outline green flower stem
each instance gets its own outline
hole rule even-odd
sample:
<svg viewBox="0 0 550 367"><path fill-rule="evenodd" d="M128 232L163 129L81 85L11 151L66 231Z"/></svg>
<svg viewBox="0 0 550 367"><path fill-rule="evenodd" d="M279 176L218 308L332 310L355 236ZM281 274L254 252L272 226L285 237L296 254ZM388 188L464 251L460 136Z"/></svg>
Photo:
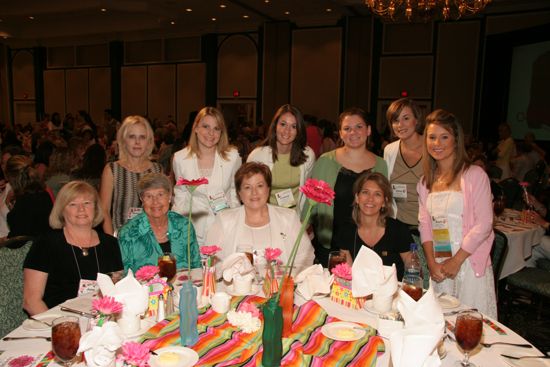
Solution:
<svg viewBox="0 0 550 367"><path fill-rule="evenodd" d="M309 199L308 198L309 204L304 220L301 225L300 229L289 258L289 263L287 266L283 275L283 280L287 274L290 276L292 271L295 259L297 252L299 246L306 227L308 224L312 209L312 208L318 203L314 201Z"/></svg>
<svg viewBox="0 0 550 367"><path fill-rule="evenodd" d="M188 189L190 193L190 197L189 212L188 218L187 239L187 255L188 267L188 280L190 283L192 282L191 277L191 264L190 245L190 234L191 230L192 214L192 210L193 194L194 190L196 187L194 185L192 189L191 186L187 186Z"/></svg>

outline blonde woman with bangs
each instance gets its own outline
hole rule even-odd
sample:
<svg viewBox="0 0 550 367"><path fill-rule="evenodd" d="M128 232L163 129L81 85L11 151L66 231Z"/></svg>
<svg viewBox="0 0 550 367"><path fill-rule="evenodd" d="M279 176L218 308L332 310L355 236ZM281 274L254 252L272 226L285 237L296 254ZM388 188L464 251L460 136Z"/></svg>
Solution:
<svg viewBox="0 0 550 367"><path fill-rule="evenodd" d="M106 164L101 178L100 189L100 196L105 218L103 225L104 233L113 234L129 220L142 211L141 201L137 193L137 183L142 176L149 173L161 173L163 168L160 164L152 162L150 158L154 145L154 134L148 121L143 117L135 115L125 118L117 134L117 141L119 148L119 160Z"/></svg>
<svg viewBox="0 0 550 367"><path fill-rule="evenodd" d="M24 262L24 272L23 307L29 315L39 314L67 300L89 292L97 291L96 279L98 273L122 272L123 268L120 250L116 238L93 229L103 221L103 211L100 204L98 194L94 187L83 181L72 181L63 186L59 192L49 217L49 224L53 229L34 242Z"/></svg>
<svg viewBox="0 0 550 367"><path fill-rule="evenodd" d="M481 167L470 164L465 151L463 130L453 113L438 109L427 116L424 134L423 165L424 176L419 182L417 188L419 196L419 228L421 239L434 288L438 292L443 292L458 298L462 303L475 308L493 318L497 317L496 300L490 254L494 237L492 199L489 177Z"/></svg>
<svg viewBox="0 0 550 367"><path fill-rule="evenodd" d="M212 224L217 213L225 209L240 206L234 186L234 175L241 165L242 161L237 149L229 144L227 130L223 116L219 110L213 107L204 107L199 112L194 120L189 145L175 154L173 160L173 170L176 181L181 178L191 180L206 177L209 181L207 185L202 185L198 187L193 195L193 212L192 219L199 245L203 245L207 230ZM174 189L175 196L172 210L188 217L190 195L186 187L176 185Z"/></svg>

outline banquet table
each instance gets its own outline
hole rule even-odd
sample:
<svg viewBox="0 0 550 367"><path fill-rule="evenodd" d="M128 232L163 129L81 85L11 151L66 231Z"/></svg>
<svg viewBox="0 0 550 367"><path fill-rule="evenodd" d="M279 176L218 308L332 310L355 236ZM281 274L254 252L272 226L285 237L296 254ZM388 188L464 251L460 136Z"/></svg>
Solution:
<svg viewBox="0 0 550 367"><path fill-rule="evenodd" d="M504 261L499 280L504 278L520 270L525 266L526 260L531 256L533 247L539 244L545 232L541 226L531 223L526 223L521 221L521 212L510 209L505 209L504 213L496 219L494 227L504 233L508 242L508 251Z"/></svg>
<svg viewBox="0 0 550 367"><path fill-rule="evenodd" d="M322 334L321 327L328 323L339 320L353 322L366 326L377 327L377 315L367 310L353 310L332 302L329 297L320 297L307 301L297 296L292 336L283 339L283 366L390 366L389 339L377 335L373 330L357 341L349 342L331 340ZM217 314L208 306L199 311L199 341L191 348L198 352L200 359L195 366L260 366L262 350L261 341L261 329L255 333L245 334L228 323L225 314ZM0 341L0 367L54 367L58 365L53 359L50 342L40 339L27 339L14 341ZM174 313L142 334L132 339L147 343L150 348L155 349L170 345L179 345L178 315ZM490 348L478 347L470 359L479 366L509 366L499 354L502 353L524 355L542 355L536 348L528 349L497 345ZM524 339L505 326L493 320L487 320L483 325L485 342L503 341L517 343L527 343ZM454 342L446 339L444 345L447 355L442 361L442 366L449 366L462 357ZM260 292L255 295L232 297L233 308L244 302L260 304L266 301ZM50 331L29 331L20 326L8 336L49 336ZM535 360L535 366L550 366L547 360ZM44 314L67 314L56 307ZM447 316L446 320L449 327L454 324L456 316ZM81 317L81 326L86 324L88 319Z"/></svg>

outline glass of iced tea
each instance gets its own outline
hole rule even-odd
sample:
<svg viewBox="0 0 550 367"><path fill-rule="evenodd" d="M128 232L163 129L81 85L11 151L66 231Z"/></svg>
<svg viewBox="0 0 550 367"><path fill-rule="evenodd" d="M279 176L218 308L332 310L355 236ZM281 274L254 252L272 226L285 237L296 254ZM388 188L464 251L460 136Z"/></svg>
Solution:
<svg viewBox="0 0 550 367"><path fill-rule="evenodd" d="M174 278L176 274L176 260L173 254L169 252L165 252L163 255L159 256L158 260L159 274L160 277L167 277L167 282L171 283Z"/></svg>
<svg viewBox="0 0 550 367"><path fill-rule="evenodd" d="M346 262L346 258L345 253L341 252L343 251L337 250L339 251L332 251L329 253L328 260L328 269L330 273L335 266Z"/></svg>
<svg viewBox="0 0 550 367"><path fill-rule="evenodd" d="M401 289L409 295L413 300L418 301L422 297L423 293L423 280L420 276L408 274L403 277L402 281L402 285Z"/></svg>
<svg viewBox="0 0 550 367"><path fill-rule="evenodd" d="M455 337L457 342L464 354L464 360L455 362L455 366L460 367L477 367L469 361L469 353L476 348L481 341L483 326L483 317L479 312L471 310L466 310L461 312L457 315L455 329Z"/></svg>
<svg viewBox="0 0 550 367"><path fill-rule="evenodd" d="M64 316L55 319L52 324L52 349L59 361L65 366L70 366L73 362L76 356L79 345L79 341L81 336L81 332L79 322L79 318L75 316Z"/></svg>

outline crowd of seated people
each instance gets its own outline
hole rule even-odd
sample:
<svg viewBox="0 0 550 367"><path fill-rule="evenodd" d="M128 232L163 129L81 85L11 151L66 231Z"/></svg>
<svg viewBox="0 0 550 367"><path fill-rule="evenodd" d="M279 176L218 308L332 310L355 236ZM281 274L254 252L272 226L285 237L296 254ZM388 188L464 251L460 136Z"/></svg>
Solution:
<svg viewBox="0 0 550 367"><path fill-rule="evenodd" d="M412 99L404 98L392 102L386 114L387 136L381 137L371 116L356 106L342 111L336 124L303 114L298 107L289 104L279 107L269 125L241 126L226 120L218 109L208 106L192 114L183 132L170 117L165 122L134 115L118 121L108 109L102 122L94 122L85 110L62 118L56 113L28 126L2 127L2 148L0 178L0 238L28 235L35 239L24 265L24 308L31 316L95 288L96 272L137 271L141 266L155 264L164 251L174 253L178 267L201 267L199 245L220 245L219 262L246 242L259 258L267 246L281 248L284 262L288 257L308 204L298 189L308 178L323 179L336 193L333 205L315 205L308 225L311 238L303 236L296 265L300 270L316 262L326 266L329 251L341 250L351 264L362 245L379 253L385 265L396 264L401 277L410 256L411 231L418 230L432 281L437 291L448 293L496 318L496 302L490 256L493 239L492 199L501 179L518 173L513 164L527 160L544 162L545 154L529 135L521 144L519 158L507 124L499 126L501 140L494 150L484 149L480 143L467 140L458 118L449 111L436 110L426 116ZM181 178L192 180L204 177L209 181L193 192L192 222L190 228L190 260L187 254L187 226L192 192L175 182ZM53 250L62 263L45 261L45 254ZM492 165L499 167L502 176L489 179ZM543 195L537 196L539 206L548 209ZM534 215L533 220L546 227L549 223Z"/></svg>

